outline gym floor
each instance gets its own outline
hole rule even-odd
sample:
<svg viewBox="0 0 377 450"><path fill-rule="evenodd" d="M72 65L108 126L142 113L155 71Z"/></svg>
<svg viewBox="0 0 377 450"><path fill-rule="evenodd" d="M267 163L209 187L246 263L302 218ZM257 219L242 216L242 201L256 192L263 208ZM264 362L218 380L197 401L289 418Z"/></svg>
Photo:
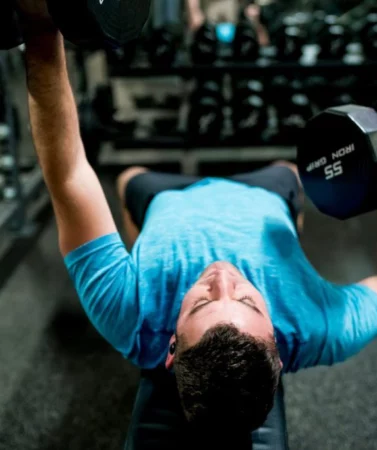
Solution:
<svg viewBox="0 0 377 450"><path fill-rule="evenodd" d="M88 322L82 311L65 269L58 250L56 226L52 218L41 235L0 293L0 450L120 450L125 441L138 381L139 372L106 344ZM292 450L328 450L340 448L344 450L377 450L377 406L377 340L360 354L347 362L331 368L316 368L285 376L286 404L290 445ZM342 223L323 216L308 202L306 206L306 227L302 242L309 258L320 273L334 282L353 282L377 273L377 243L376 228L377 214L371 214ZM102 183L117 222L120 226L119 208L112 179L104 177Z"/></svg>

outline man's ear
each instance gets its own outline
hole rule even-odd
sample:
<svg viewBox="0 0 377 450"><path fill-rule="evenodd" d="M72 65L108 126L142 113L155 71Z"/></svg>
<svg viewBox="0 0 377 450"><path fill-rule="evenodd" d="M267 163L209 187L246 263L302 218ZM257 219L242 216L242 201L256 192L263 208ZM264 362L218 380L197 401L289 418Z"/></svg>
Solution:
<svg viewBox="0 0 377 450"><path fill-rule="evenodd" d="M167 370L171 370L173 367L175 357L176 345L176 337L174 334L171 338L169 343L168 356L167 355L165 366Z"/></svg>

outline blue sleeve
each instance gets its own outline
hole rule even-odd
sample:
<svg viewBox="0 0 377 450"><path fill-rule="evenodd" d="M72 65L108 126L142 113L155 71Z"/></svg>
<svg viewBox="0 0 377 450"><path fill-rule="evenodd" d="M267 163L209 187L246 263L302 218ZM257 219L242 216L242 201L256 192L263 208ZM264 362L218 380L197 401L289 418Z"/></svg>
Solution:
<svg viewBox="0 0 377 450"><path fill-rule="evenodd" d="M119 234L114 234L103 236L80 247L66 256L65 263L85 311L92 323L105 339L127 358L131 358L133 353L137 351L139 311L136 284L136 273L133 261L127 252Z"/></svg>
<svg viewBox="0 0 377 450"><path fill-rule="evenodd" d="M338 286L333 285L329 292L327 299L326 317L327 323L327 334L319 364L330 365L343 361L358 353L374 339L377 337L377 293L365 286L360 285Z"/></svg>

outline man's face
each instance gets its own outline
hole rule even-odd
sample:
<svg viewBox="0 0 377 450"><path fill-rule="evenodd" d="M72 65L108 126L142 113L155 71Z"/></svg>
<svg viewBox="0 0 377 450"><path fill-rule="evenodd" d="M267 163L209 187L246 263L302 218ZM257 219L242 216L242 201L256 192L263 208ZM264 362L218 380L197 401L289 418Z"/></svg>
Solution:
<svg viewBox="0 0 377 450"><path fill-rule="evenodd" d="M265 302L262 296L250 282L244 278L240 272L230 263L222 262L216 262L207 268L196 283L187 293L183 301L177 324L177 335L184 334L187 343L190 347L197 344L207 330L220 323L232 323L242 332L268 340L272 338L274 331L270 316ZM171 367L173 362L171 357L167 359L167 367ZM171 343L175 340L173 336Z"/></svg>

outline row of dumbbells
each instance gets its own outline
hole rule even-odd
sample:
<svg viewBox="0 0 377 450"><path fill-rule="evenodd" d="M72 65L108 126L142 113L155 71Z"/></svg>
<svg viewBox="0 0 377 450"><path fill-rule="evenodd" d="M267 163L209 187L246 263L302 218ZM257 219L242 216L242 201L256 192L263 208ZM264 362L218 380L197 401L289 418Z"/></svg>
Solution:
<svg viewBox="0 0 377 450"><path fill-rule="evenodd" d="M20 123L18 109L14 106L10 106L10 114L8 115L6 102L4 96L0 96L0 200L13 201L19 193L19 189L15 175L15 169L17 162L17 147L21 138ZM5 88L1 84L1 79L0 82L0 93Z"/></svg>
<svg viewBox="0 0 377 450"><path fill-rule="evenodd" d="M12 145L17 145L17 141L13 140L11 136L11 129L7 123L0 121L0 200L11 201L17 198L19 191L18 181L15 178L15 165L17 164L16 157L16 149L11 148ZM16 140L20 137L15 136ZM18 134L17 130L16 134Z"/></svg>
<svg viewBox="0 0 377 450"><path fill-rule="evenodd" d="M106 136L107 141L121 136L136 139L143 139L139 132L151 139L163 137L186 137L198 143L203 141L215 146L218 140L228 139L236 144L239 142L246 145L252 144L297 145L299 132L311 117L318 112L327 108L349 104L360 104L377 109L377 86L366 80L354 87L355 79L341 78L332 81L318 76L313 76L303 80L290 80L281 75L270 80L230 78L197 80L195 86L185 101L179 96L168 95L162 103L151 96L135 98L138 108L169 109L176 111L185 105L181 112L188 111L187 115L177 114L158 117L147 123L136 119L125 122L118 122L114 117L115 108L111 86L102 86L98 87L95 97L89 105L89 112L79 107L83 137L87 135L92 139L98 140L100 136Z"/></svg>
<svg viewBox="0 0 377 450"><path fill-rule="evenodd" d="M274 114L272 113L269 100L262 82L258 80L238 80L233 83L232 94L228 102L224 98L222 84L215 80L206 80L198 84L191 97L191 107L188 120L188 129L190 137L201 138L206 138L215 140L221 138L225 135L236 137L248 143L266 141L275 137L284 141L293 141L297 135L297 130L301 129L313 114L313 108L307 96L297 91L288 95L284 99L280 98Z"/></svg>
<svg viewBox="0 0 377 450"><path fill-rule="evenodd" d="M218 139L226 135L231 135L248 142L258 141L271 141L283 143L296 143L298 132L315 113L330 106L338 106L356 102L350 93L341 89L334 91L330 87L323 92L308 89L311 83L315 85L316 79L309 79L305 84L298 80L290 82L284 77L275 77L267 87L260 79L239 79L232 82L231 91L228 95L229 99L225 99L223 83L218 80L199 81L190 98L190 111L188 119L188 127L189 135L196 138ZM372 92L368 90L370 97L373 97Z"/></svg>
<svg viewBox="0 0 377 450"><path fill-rule="evenodd" d="M273 60L282 61L298 61L303 57L307 44L315 47L317 60L343 60L350 55L355 63L364 59L371 60L377 60L377 10L369 13L355 29L349 25L342 23L339 17L327 14L323 11L317 11L311 14L297 13L289 16L267 17L265 21L265 26L269 35L270 43L269 47L261 47L257 30L251 21L246 17L241 15L239 22L232 36L225 45L221 38L221 26L208 22L204 23L194 35L189 51L193 64L211 64L220 59L230 59L236 62L253 62L265 56ZM175 63L182 43L182 38L169 26L163 26L152 31L144 46L150 66L170 66ZM109 54L110 63L115 61L130 64L134 59L137 52L133 54L128 45L127 53L118 48L117 54Z"/></svg>
<svg viewBox="0 0 377 450"><path fill-rule="evenodd" d="M356 35L348 26L339 22L339 17L332 15L326 15L322 10L312 15L298 14L285 17L269 29L270 43L268 56L279 61L298 61L304 56L305 46L310 45L314 46L316 60L343 60L347 55L359 57L359 62L364 58L371 60L377 60L377 13L370 13L366 18L361 28ZM232 45L232 59L237 62L253 62L262 57L265 49L260 46L257 30L251 22L246 18L237 25ZM220 44L218 38L217 26L207 21L197 32L191 50L192 59L194 63L203 64L213 63L218 59Z"/></svg>

